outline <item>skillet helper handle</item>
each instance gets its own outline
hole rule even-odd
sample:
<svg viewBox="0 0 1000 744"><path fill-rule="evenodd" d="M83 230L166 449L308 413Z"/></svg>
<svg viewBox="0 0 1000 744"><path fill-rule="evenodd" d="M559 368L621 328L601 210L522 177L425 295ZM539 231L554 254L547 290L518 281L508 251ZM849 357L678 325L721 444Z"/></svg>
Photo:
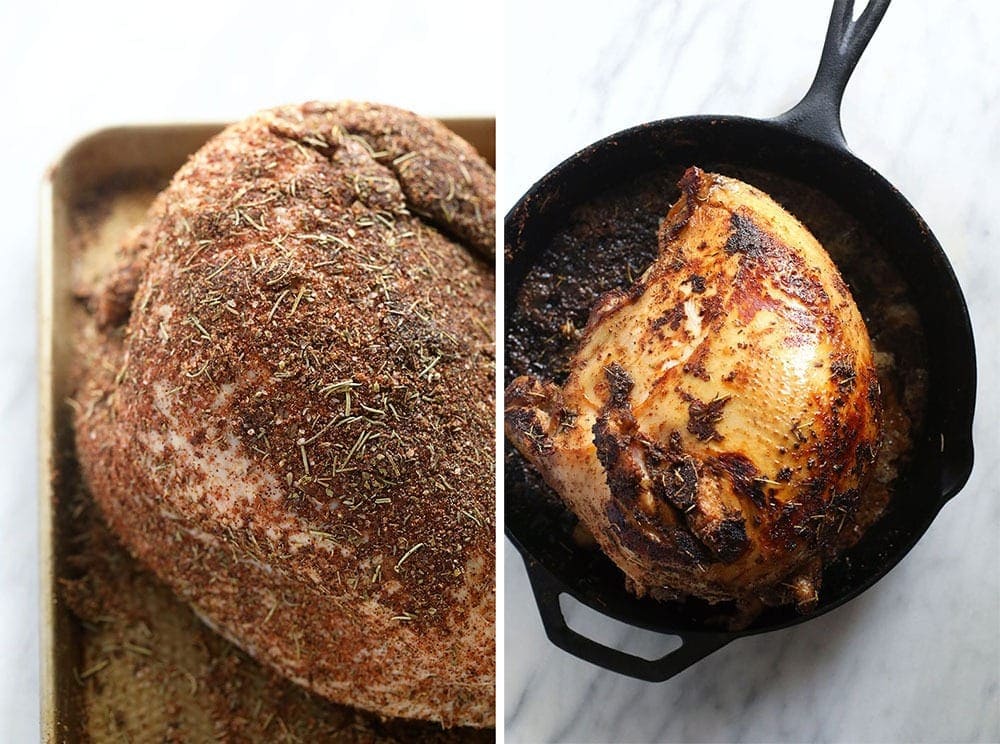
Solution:
<svg viewBox="0 0 1000 744"><path fill-rule="evenodd" d="M811 86L801 101L793 108L778 117L774 120L790 130L842 150L847 150L847 144L842 131L840 112L844 90L861 56L875 32L888 7L890 0L870 0L862 13L856 20L852 20L854 0L834 0L833 8L819 66Z"/></svg>
<svg viewBox="0 0 1000 744"><path fill-rule="evenodd" d="M547 571L530 558L526 558L525 564L547 636L557 646L578 658L614 672L649 682L663 682L678 674L688 667L729 643L734 638L726 633L701 633L679 634L683 645L658 659L649 660L605 646L576 632L568 627L559 604L561 588Z"/></svg>

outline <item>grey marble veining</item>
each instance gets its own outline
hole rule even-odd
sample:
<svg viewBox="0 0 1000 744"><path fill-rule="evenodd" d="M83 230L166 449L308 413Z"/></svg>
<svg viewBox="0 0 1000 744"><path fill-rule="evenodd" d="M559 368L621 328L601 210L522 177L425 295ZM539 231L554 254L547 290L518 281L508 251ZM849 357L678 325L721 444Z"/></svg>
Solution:
<svg viewBox="0 0 1000 744"><path fill-rule="evenodd" d="M995 381L1000 370L1000 271L996 270L1000 239L1000 139L994 133L1000 117L1000 48L992 39L1000 23L1000 6L987 2L952 4L896 1L891 7L846 92L843 127L852 149L899 188L929 223L948 254L966 294L977 338L979 385L975 430L976 466L969 484L942 512L908 557L868 593L819 619L784 631L738 640L666 683L650 685L597 669L555 648L545 639L520 557L508 542L505 557L505 718L507 741L804 741L829 742L1000 741L1000 544L1000 399ZM531 183L562 159L600 137L643 121L698 112L770 117L792 106L811 82L825 33L830 3L724 1L688 2L543 3L508 1L501 209L508 209ZM650 655L667 651L670 643L590 617L583 621L578 610L570 623L603 630L602 640Z"/></svg>

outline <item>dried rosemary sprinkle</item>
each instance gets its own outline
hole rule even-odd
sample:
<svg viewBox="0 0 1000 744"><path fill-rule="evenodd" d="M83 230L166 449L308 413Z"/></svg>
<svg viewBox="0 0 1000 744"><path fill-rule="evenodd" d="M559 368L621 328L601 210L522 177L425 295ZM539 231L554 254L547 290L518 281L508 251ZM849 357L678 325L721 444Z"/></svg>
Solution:
<svg viewBox="0 0 1000 744"><path fill-rule="evenodd" d="M267 322L271 323L278 308L286 295L290 294L290 290L285 289L278 296L271 308L269 313L267 317Z"/></svg>
<svg viewBox="0 0 1000 744"><path fill-rule="evenodd" d="M197 378L203 375L207 370L210 362L207 359L202 366L197 371L193 373L189 371L185 371L184 373L186 377L193 379ZM176 391L176 388L173 390Z"/></svg>
<svg viewBox="0 0 1000 744"><path fill-rule="evenodd" d="M304 445L300 443L299 447L301 455L304 470L307 475L310 473L309 462L306 450Z"/></svg>
<svg viewBox="0 0 1000 744"><path fill-rule="evenodd" d="M395 567L396 571L398 572L400 568L404 561L405 561L418 550L424 546L423 542L416 544L407 551L400 559L397 563Z"/></svg>
<svg viewBox="0 0 1000 744"><path fill-rule="evenodd" d="M296 296L292 306L288 313L288 318L295 314L303 297L307 290L308 287L302 286Z"/></svg>
<svg viewBox="0 0 1000 744"><path fill-rule="evenodd" d="M392 161L392 165L398 167L408 162L414 158L418 157L418 153L414 151L411 151L397 157Z"/></svg>
<svg viewBox="0 0 1000 744"><path fill-rule="evenodd" d="M140 655L149 657L153 655L153 651L146 647L127 641L126 641L122 644L124 649Z"/></svg>
<svg viewBox="0 0 1000 744"><path fill-rule="evenodd" d="M226 261L215 269L210 274L206 275L206 280L210 280L214 278L223 272L227 268L232 264L236 257L235 255L229 257Z"/></svg>
<svg viewBox="0 0 1000 744"><path fill-rule="evenodd" d="M469 512L465 510L460 510L459 513L462 514L472 521L477 527L481 527L482 525L481 521L475 516Z"/></svg>
<svg viewBox="0 0 1000 744"><path fill-rule="evenodd" d="M352 389L360 386L360 384L351 379L344 379L324 386L319 391L322 396L326 397L332 395L349 392Z"/></svg>
<svg viewBox="0 0 1000 744"><path fill-rule="evenodd" d="M327 540L336 545L338 545L337 539L335 535L329 532L324 531L320 530L310 529L309 534L317 537L321 537Z"/></svg>
<svg viewBox="0 0 1000 744"><path fill-rule="evenodd" d="M101 671L109 666L111 662L106 658L97 662L83 671L79 673L79 677L81 680L85 680Z"/></svg>
<svg viewBox="0 0 1000 744"><path fill-rule="evenodd" d="M189 323L195 327L203 338L210 341L212 340L212 337L199 320L198 318L193 315L189 316Z"/></svg>
<svg viewBox="0 0 1000 744"><path fill-rule="evenodd" d="M277 609L279 603L276 599L274 603L263 620L261 625L266 625L271 618L274 614Z"/></svg>

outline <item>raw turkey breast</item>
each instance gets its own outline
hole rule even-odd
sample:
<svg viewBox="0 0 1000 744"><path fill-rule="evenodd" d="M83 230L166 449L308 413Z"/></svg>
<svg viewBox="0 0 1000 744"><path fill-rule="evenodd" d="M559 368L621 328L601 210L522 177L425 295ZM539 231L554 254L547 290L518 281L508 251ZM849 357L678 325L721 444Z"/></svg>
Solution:
<svg viewBox="0 0 1000 744"><path fill-rule="evenodd" d="M212 626L253 656L323 696L386 715L436 720L448 725L492 726L494 719L495 542L493 288L494 215L494 173L476 152L442 125L391 107L357 103L313 104L268 110L226 129L191 158L151 207L145 222L122 247L121 267L92 298L97 348L77 399L76 442L83 473L102 514L124 544Z"/></svg>

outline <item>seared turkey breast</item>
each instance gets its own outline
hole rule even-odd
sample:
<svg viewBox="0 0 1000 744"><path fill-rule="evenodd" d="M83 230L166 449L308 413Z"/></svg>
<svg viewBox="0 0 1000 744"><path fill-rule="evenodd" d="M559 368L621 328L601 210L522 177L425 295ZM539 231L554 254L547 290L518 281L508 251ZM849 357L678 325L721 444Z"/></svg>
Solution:
<svg viewBox="0 0 1000 744"><path fill-rule="evenodd" d="M494 174L472 148L438 123L386 106L345 103L281 107L226 128L192 157L153 204L146 219L122 248L122 266L93 297L96 349L77 399L76 443L83 474L106 520L123 543L213 627L258 659L323 696L385 715L436 720L448 725L490 726L494 720L494 621L495 613L493 272L483 257L493 253Z"/></svg>
<svg viewBox="0 0 1000 744"><path fill-rule="evenodd" d="M712 602L734 600L745 605L796 602L803 610L816 602L822 561L837 550L839 534L861 503L861 493L880 442L880 399L870 340L859 311L831 259L804 226L763 193L743 182L690 168L680 182L681 196L660 226L658 258L629 290L607 293L592 310L563 386L529 377L516 378L506 390L506 435L593 535L602 550L622 569L632 592L662 599L696 596Z"/></svg>

